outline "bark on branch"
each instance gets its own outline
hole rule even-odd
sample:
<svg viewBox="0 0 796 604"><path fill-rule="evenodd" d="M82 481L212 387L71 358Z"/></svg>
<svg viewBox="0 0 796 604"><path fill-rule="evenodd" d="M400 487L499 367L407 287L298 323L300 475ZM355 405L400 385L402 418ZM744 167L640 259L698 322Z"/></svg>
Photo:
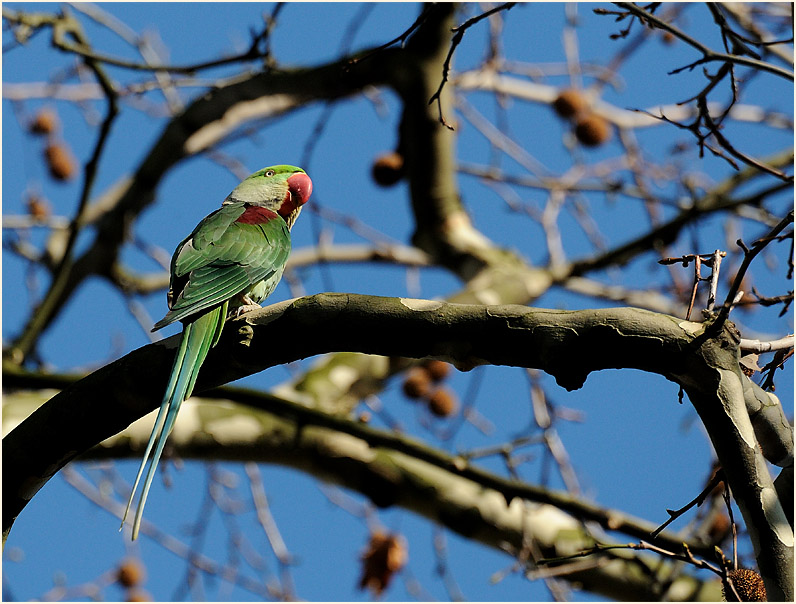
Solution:
<svg viewBox="0 0 796 604"><path fill-rule="evenodd" d="M706 427L746 521L770 595L783 598L792 597L792 531L779 500L747 410L744 393L745 379L739 368L738 339L730 323L714 338L705 337L705 325L635 308L563 311L509 305L487 306L345 294L320 294L266 307L228 325L222 340L208 357L197 382L197 392L282 364L317 354L343 350L409 358L435 357L449 361L464 370L483 364L541 368L569 390L581 387L590 372L610 368L634 368L662 375L684 387ZM4 531L9 531L16 517L44 483L69 461L159 405L178 338L174 337L142 348L101 369L51 399L4 439ZM785 466L792 465L792 432L781 426L779 442L784 449L770 455Z"/></svg>

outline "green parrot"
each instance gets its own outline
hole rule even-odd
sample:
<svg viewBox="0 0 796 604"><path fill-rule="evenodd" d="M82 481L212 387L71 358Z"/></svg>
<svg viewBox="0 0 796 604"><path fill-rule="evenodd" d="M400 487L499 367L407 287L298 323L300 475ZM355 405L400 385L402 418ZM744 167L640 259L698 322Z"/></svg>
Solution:
<svg viewBox="0 0 796 604"><path fill-rule="evenodd" d="M153 332L179 319L184 326L166 391L142 460L122 522L123 528L141 478L154 448L133 523L132 540L137 538L144 506L156 468L182 402L190 396L200 368L210 349L217 343L227 318L259 307L259 303L272 293L280 280L291 248L290 230L312 191L312 181L302 168L286 165L277 165L259 170L242 181L225 199L221 208L204 218L187 238L180 243L172 257L168 295L169 312L153 326Z"/></svg>

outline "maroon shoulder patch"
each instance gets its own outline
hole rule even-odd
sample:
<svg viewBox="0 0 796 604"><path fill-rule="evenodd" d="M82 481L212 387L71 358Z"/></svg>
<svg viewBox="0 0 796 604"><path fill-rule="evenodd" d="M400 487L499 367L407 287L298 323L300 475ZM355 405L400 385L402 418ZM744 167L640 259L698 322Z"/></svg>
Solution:
<svg viewBox="0 0 796 604"><path fill-rule="evenodd" d="M257 206L247 206L243 213L237 218L235 222L246 224L261 224L269 222L278 217L277 213L269 209Z"/></svg>

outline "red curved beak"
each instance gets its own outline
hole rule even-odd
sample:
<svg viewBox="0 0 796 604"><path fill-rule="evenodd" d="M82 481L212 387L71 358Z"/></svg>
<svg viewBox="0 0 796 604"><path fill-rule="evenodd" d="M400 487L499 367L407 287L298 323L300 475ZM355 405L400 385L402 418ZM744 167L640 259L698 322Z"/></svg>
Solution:
<svg viewBox="0 0 796 604"><path fill-rule="evenodd" d="M303 205L309 200L313 187L310 177L306 173L298 172L287 178L288 187L290 192L292 205L294 209Z"/></svg>
<svg viewBox="0 0 796 604"><path fill-rule="evenodd" d="M308 201L311 194L313 186L311 180L307 174L302 172L298 172L291 175L287 180L288 188L288 192L282 205L278 212L285 220L289 228L291 228L301 210L301 207Z"/></svg>

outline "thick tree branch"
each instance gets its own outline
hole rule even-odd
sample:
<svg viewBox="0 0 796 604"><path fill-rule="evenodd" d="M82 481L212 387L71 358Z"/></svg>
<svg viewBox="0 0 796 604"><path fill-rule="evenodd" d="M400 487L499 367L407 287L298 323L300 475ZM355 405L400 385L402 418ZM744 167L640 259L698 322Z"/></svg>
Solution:
<svg viewBox="0 0 796 604"><path fill-rule="evenodd" d="M598 524L606 531L616 531L637 539L650 540L656 524L635 518L618 509L607 509L568 493L500 476L480 468L463 457L439 450L403 434L386 432L355 420L313 409L272 395L246 389L226 386L212 389L184 404L169 443L173 453L182 458L208 460L247 461L284 464L359 491L381 507L399 505L408 494L401 491L400 485L379 474L378 468L366 464L354 475L344 466L318 455L314 437L305 443L306 431L312 426L324 442L346 442L346 438L355 439L371 450L384 452L433 466L440 472L450 473L500 493L507 505L516 497L532 502L552 505L578 519ZM151 433L151 415L146 415L122 431L81 455L78 460L139 458ZM16 427L42 403L32 392L22 391L19 396L7 395L12 400L4 405L4 418L11 428ZM12 388L37 384L67 388L79 381L71 376L37 376L22 374L9 379ZM685 542L695 554L711 556L713 548L703 542L691 540L685 535L662 533L655 544L677 550ZM495 535L480 540L497 548L505 535ZM509 542L521 548L521 534ZM42 394L48 397L54 396L52 390L42 390ZM426 499L424 507L433 508L434 502ZM411 474L409 461L401 464Z"/></svg>
<svg viewBox="0 0 796 604"><path fill-rule="evenodd" d="M362 424L233 387L211 391L222 399L189 401L181 411L187 421L179 422L169 441L176 455L183 458L265 462L287 466L364 494L380 507L401 506L463 535L500 551L519 551L530 540L547 556L561 556L590 547L594 540L578 520L590 519L608 530L632 533L636 539L650 539L651 523L630 517L618 510L608 510L565 493L505 479L466 464L459 458L399 434L384 432ZM673 568L641 556L624 555L564 576L567 580L583 584L582 588L611 597L650 599ZM149 422L137 422L127 430L88 452L82 459L138 457L149 436ZM695 599L705 599L718 588L717 582L683 574L666 592L672 594L692 593ZM679 551L686 539L680 535L664 534L655 543ZM712 548L689 542L694 554L712 557ZM247 408L223 399L225 395L257 405L257 409ZM653 577L636 572L639 564L656 568ZM524 487L508 504L505 493L520 486Z"/></svg>
<svg viewBox="0 0 796 604"><path fill-rule="evenodd" d="M400 506L496 550L512 554L531 541L544 557L565 557L593 546L595 535L585 529L582 519L598 523L606 530L624 533L646 541L655 525L631 517L618 510L605 509L569 494L530 485L508 504L504 493L520 484L466 465L461 458L435 449L400 434L383 431L245 389L225 387L208 391L201 399L193 398L184 404L169 443L171 454L183 459L242 461L283 465L366 495L379 506ZM591 561L579 569L565 571L561 576L585 589L612 598L650 600L660 597L662 587L672 600L716 600L720 587L717 581L682 573L670 584L673 568L668 564L630 552ZM80 461L139 457L149 437L151 415L146 417L82 455ZM683 536L664 532L654 543L678 551L685 542L694 554L712 558L712 548ZM120 518L124 507L121 501L95 496L96 503ZM75 383L65 376L45 381L51 385ZM157 536L159 529L145 522L141 532ZM649 573L639 572L640 567L649 569Z"/></svg>
<svg viewBox="0 0 796 604"><path fill-rule="evenodd" d="M411 179L417 229L414 242L425 245L436 261L444 264L466 282L465 287L448 297L449 302L491 304L530 304L554 285L577 287L580 276L612 266L620 265L678 239L686 227L717 212L735 211L751 203L760 203L786 187L781 182L751 194L737 195L737 190L765 176L753 168L747 168L720 182L671 219L646 234L587 259L579 260L552 270L546 267L534 267L511 251L501 249L474 229L459 200L455 180L439 170L419 171ZM388 364L386 359L337 353L320 361L304 377L284 386L280 394L290 398L312 399L317 406L338 412L350 410L363 394L364 387L375 393L386 378L403 367L399 364ZM433 149L434 162L446 167L448 154L452 154L453 136L427 115L424 136L413 136L411 151L417 158ZM357 383L358 393L346 392L322 378L330 368L340 366L353 371L352 384ZM790 165L793 161L793 150L789 149L769 159L772 165ZM654 306L648 307L637 297L627 303L657 310Z"/></svg>
<svg viewBox="0 0 796 604"><path fill-rule="evenodd" d="M726 328L715 339L704 338L704 326L672 317L630 308L575 311L558 311L517 306L484 306L343 294L322 294L270 306L229 325L218 347L210 353L197 382L196 392L281 364L316 354L344 349L364 353L414 358L435 357L447 360L466 370L481 364L525 366L543 369L569 390L581 387L590 372L608 368L635 368L661 375L683 386L704 422L757 547L759 567L773 593L787 596L792 569L792 534L756 440L743 395L744 378L738 366L739 353L733 333ZM58 469L79 454L118 431L159 404L177 337L136 350L84 379L46 403L4 439L4 531L8 531L24 506ZM268 344L276 339L285 344L276 349Z"/></svg>

